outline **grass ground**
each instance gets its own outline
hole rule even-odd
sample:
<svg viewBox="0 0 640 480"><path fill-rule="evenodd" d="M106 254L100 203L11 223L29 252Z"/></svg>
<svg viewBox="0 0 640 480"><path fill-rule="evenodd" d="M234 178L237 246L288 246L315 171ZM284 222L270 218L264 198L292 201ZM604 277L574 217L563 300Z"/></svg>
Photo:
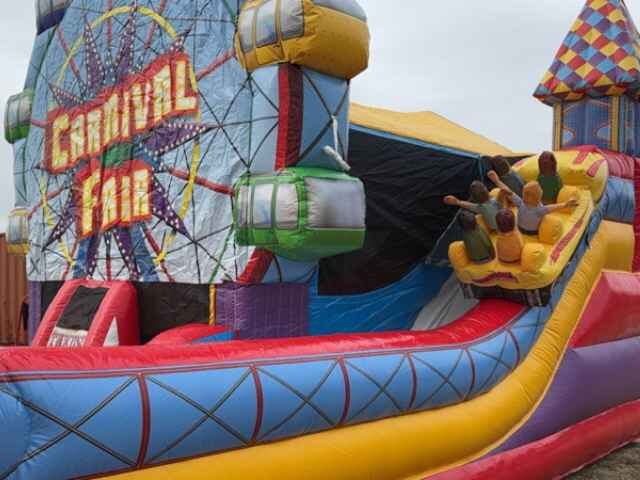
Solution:
<svg viewBox="0 0 640 480"><path fill-rule="evenodd" d="M635 443L612 454L593 466L589 467L570 477L570 480L640 480L640 443Z"/></svg>

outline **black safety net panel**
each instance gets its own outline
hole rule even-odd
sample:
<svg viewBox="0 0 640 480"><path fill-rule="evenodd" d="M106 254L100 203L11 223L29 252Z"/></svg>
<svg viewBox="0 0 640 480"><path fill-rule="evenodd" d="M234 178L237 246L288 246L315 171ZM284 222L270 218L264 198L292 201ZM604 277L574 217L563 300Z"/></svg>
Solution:
<svg viewBox="0 0 640 480"><path fill-rule="evenodd" d="M367 232L364 248L359 251L323 260L320 265L319 288L320 295L345 295L369 292L389 285L401 279L427 257L454 219L458 209L443 204L443 197L450 194L466 200L471 182L480 178L485 167L483 160L441 151L423 146L381 137L352 129L350 133L349 163L352 167L350 174L361 179L364 183L367 197Z"/></svg>
<svg viewBox="0 0 640 480"><path fill-rule="evenodd" d="M50 282L41 282L40 300L41 304L40 315L38 321L43 318L49 306L63 285L63 282Z"/></svg>
<svg viewBox="0 0 640 480"><path fill-rule="evenodd" d="M96 313L109 289L103 288L88 288L83 286L79 286L68 303L57 324L58 327L70 330L81 330L88 331Z"/></svg>
<svg viewBox="0 0 640 480"><path fill-rule="evenodd" d="M210 285L156 283L135 283L139 308L142 343L146 343L162 332L177 327L194 323L209 324L209 305Z"/></svg>

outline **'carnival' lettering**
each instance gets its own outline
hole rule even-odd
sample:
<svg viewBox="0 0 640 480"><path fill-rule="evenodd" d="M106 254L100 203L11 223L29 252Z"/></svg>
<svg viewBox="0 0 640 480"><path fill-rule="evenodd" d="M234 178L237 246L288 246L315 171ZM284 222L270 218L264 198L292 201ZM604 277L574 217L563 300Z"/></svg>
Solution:
<svg viewBox="0 0 640 480"><path fill-rule="evenodd" d="M198 97L195 91L193 79L189 74L191 67L188 55L180 52L161 56L140 73L127 78L121 84L105 89L97 97L86 104L70 109L59 108L49 113L45 135L45 166L51 173L61 173L75 167L80 161L98 157L117 143L130 140L132 135L148 132L168 118L180 115L195 113L198 107Z"/></svg>

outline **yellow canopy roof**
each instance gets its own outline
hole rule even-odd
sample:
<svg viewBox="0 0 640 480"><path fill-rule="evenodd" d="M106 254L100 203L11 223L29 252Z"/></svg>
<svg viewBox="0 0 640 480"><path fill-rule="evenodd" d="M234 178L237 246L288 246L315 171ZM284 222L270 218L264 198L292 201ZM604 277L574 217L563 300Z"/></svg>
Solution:
<svg viewBox="0 0 640 480"><path fill-rule="evenodd" d="M426 111L424 112L406 113L371 107L353 103L350 109L350 122L355 125L405 138L476 154L513 156L515 153L503 146L465 128L435 113Z"/></svg>

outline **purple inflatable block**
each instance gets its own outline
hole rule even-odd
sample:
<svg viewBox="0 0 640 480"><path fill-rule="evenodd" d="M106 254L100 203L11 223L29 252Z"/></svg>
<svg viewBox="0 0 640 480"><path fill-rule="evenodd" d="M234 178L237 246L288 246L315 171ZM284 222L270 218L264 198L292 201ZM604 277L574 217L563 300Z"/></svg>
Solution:
<svg viewBox="0 0 640 480"><path fill-rule="evenodd" d="M494 451L492 455L513 449L549 436L570 426L620 405L640 398L640 369L634 368L640 355L640 338L632 338L624 340L568 351L549 391L542 403L528 422L503 445Z"/></svg>
<svg viewBox="0 0 640 480"><path fill-rule="evenodd" d="M308 317L309 287L305 284L280 283L276 284L246 285L225 284L217 288L216 307L216 324L228 327L237 332L239 339L257 339L308 336Z"/></svg>

